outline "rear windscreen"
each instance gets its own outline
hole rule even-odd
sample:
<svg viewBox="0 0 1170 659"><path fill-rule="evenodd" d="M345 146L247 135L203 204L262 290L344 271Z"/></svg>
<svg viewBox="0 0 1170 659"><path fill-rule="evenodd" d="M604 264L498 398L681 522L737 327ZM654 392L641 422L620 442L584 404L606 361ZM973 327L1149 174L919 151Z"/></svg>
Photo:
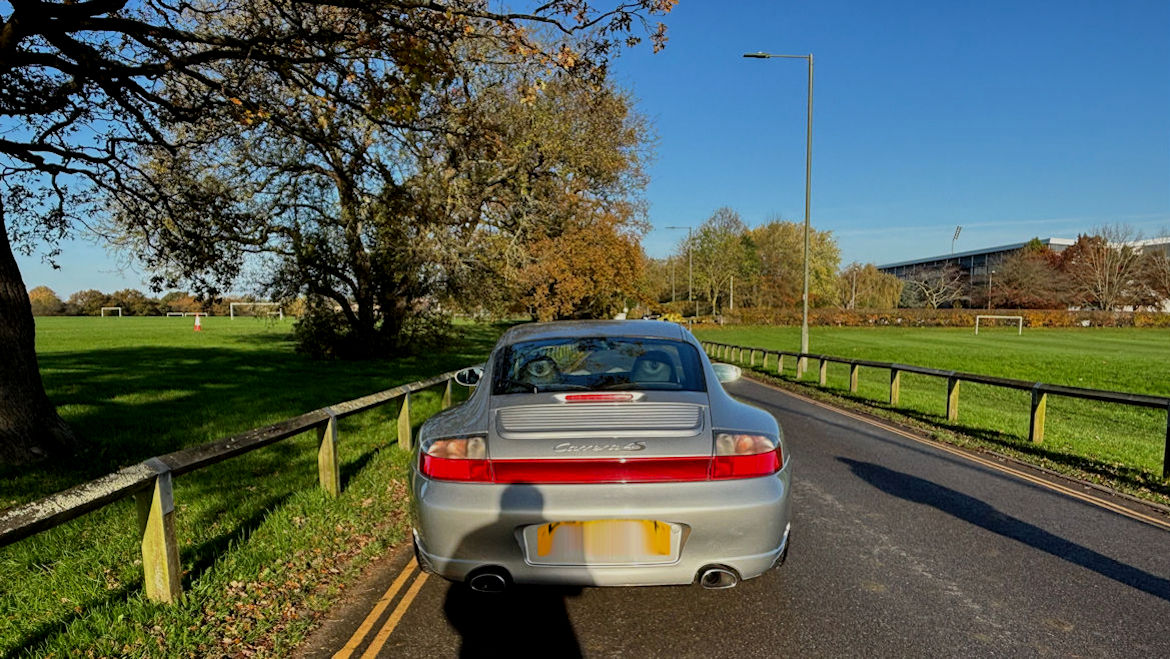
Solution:
<svg viewBox="0 0 1170 659"><path fill-rule="evenodd" d="M696 349L688 343L664 339L621 337L595 338L550 339L512 344L501 351L494 366L493 394L532 393L549 391L598 390L642 390L705 391L700 358Z"/></svg>

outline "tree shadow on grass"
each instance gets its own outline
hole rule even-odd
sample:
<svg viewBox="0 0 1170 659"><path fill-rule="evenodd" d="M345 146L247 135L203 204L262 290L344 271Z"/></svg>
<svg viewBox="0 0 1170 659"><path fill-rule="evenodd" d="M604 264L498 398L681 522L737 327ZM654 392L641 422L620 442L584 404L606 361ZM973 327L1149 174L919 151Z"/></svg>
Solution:
<svg viewBox="0 0 1170 659"><path fill-rule="evenodd" d="M871 463L838 457L857 476L882 492L909 501L933 507L956 518L1024 544L1097 573L1122 584L1170 602L1170 580L1123 563L1033 525L1005 514L983 501L933 482Z"/></svg>
<svg viewBox="0 0 1170 659"><path fill-rule="evenodd" d="M351 361L315 361L291 351L287 341L261 335L233 337L234 344L215 347L177 347L145 346L48 353L38 356L48 395L82 440L82 450L70 458L43 463L32 469L0 468L0 509L9 501L29 501L147 458L219 438L481 361L490 350L502 328L495 326L464 327L444 349L391 360Z"/></svg>

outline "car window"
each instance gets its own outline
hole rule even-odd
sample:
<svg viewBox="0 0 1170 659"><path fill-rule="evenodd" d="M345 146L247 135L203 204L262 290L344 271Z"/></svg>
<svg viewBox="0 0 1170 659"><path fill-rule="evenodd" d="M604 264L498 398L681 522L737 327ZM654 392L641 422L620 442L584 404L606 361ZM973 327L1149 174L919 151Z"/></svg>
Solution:
<svg viewBox="0 0 1170 659"><path fill-rule="evenodd" d="M704 391L700 357L694 347L687 343L664 339L621 337L594 337L590 338L552 339L515 343L499 351L494 370L493 393L500 394L582 390L614 390L627 389Z"/></svg>

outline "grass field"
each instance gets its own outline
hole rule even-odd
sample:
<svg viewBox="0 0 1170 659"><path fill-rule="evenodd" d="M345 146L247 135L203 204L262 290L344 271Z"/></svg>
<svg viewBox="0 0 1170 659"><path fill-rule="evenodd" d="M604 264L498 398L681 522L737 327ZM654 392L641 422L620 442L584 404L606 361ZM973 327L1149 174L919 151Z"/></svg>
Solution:
<svg viewBox="0 0 1170 659"><path fill-rule="evenodd" d="M1083 387L1170 396L1170 329L1027 329L1018 337L1014 328L983 329L977 337L970 329L932 328L813 328L810 333L810 352L852 358L892 362ZM961 384L958 423L945 421L945 382L938 378L903 373L898 414L964 434L982 445L1092 480L1116 480L1133 492L1165 498L1170 492L1161 476L1167 412L1049 396L1045 442L1036 446L1027 440L1030 393L970 383ZM799 327L741 327L696 330L702 340L791 351L799 350ZM878 410L894 412L888 405L888 370L861 368L858 394L848 393L848 366L829 364L828 388L835 394ZM795 359L786 361L785 379L795 379ZM816 381L815 364L805 380Z"/></svg>
<svg viewBox="0 0 1170 659"><path fill-rule="evenodd" d="M309 433L176 479L175 493L185 598L172 607L150 604L142 595L133 501L125 500L0 551L0 655L93 653L98 656L151 656L247 654L285 655L310 627L313 610L323 610L363 564L402 538L405 528L404 452L384 449L395 441L396 405L343 420L340 427L340 456L344 493L337 501L328 500L316 485L316 433ZM293 352L289 322L273 326L256 319L207 318L202 333L192 332L192 318L38 318L38 354L47 391L88 447L76 459L27 470L0 471L0 508L31 500L145 458L211 440L479 361L488 353L502 328L463 326L445 349L391 361L315 362ZM415 397L415 425L438 408L438 392Z"/></svg>

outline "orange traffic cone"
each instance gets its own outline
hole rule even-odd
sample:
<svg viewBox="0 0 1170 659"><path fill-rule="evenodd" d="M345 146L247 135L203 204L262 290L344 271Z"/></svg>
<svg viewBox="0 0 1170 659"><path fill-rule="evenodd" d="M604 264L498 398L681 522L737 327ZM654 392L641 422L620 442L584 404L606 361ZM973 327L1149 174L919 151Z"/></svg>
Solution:
<svg viewBox="0 0 1170 659"><path fill-rule="evenodd" d="M201 327L201 319L199 314L195 314L194 329L195 332L200 332L202 328Z"/></svg>

